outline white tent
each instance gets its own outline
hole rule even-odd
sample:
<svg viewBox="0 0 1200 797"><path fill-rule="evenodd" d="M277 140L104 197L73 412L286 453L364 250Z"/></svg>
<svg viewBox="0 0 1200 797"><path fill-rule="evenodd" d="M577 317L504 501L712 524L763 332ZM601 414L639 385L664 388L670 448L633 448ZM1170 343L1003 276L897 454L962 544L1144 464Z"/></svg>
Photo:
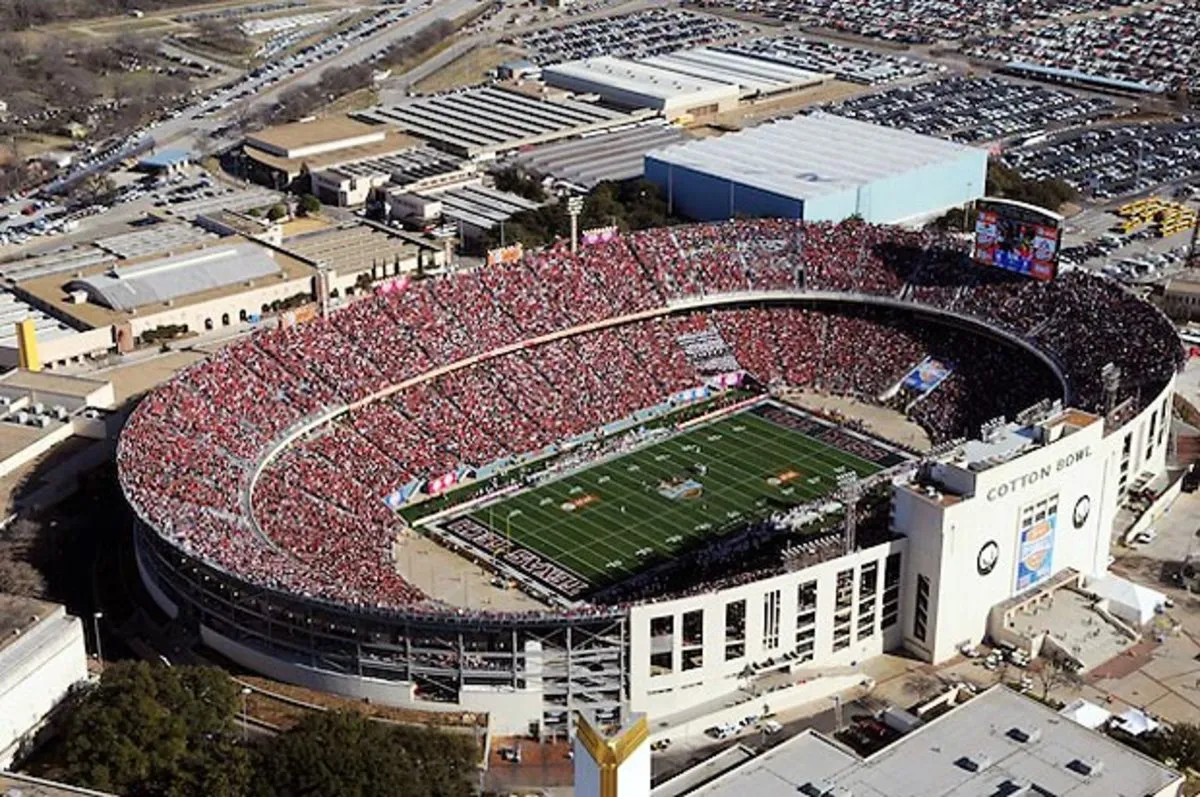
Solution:
<svg viewBox="0 0 1200 797"><path fill-rule="evenodd" d="M1087 589L1108 602L1111 613L1118 618L1138 628L1149 622L1166 599L1162 593L1108 573L1104 578L1090 580L1087 585Z"/></svg>
<svg viewBox="0 0 1200 797"><path fill-rule="evenodd" d="M1078 698L1065 706L1058 713L1091 730L1096 730L1113 718L1111 713L1098 705L1082 698Z"/></svg>
<svg viewBox="0 0 1200 797"><path fill-rule="evenodd" d="M1158 729L1160 723L1137 708L1129 708L1115 719L1116 724L1123 730L1134 736L1139 736L1145 733L1151 733Z"/></svg>

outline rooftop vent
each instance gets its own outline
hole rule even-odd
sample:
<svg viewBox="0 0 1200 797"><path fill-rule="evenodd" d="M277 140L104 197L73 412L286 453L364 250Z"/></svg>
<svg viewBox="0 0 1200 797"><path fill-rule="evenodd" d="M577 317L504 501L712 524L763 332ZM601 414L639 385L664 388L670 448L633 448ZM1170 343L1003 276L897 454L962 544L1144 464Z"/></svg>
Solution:
<svg viewBox="0 0 1200 797"><path fill-rule="evenodd" d="M1077 759L1072 760L1066 764L1066 768L1080 775L1087 777L1100 774L1104 768L1103 761L1095 758Z"/></svg>
<svg viewBox="0 0 1200 797"><path fill-rule="evenodd" d="M962 756L953 763L960 768L971 773L975 773L989 766L991 762L989 757L984 754L978 754L971 756Z"/></svg>
<svg viewBox="0 0 1200 797"><path fill-rule="evenodd" d="M1032 729L1028 730L1015 726L1006 731L1006 736L1012 740L1023 744L1040 741L1041 733L1040 729Z"/></svg>

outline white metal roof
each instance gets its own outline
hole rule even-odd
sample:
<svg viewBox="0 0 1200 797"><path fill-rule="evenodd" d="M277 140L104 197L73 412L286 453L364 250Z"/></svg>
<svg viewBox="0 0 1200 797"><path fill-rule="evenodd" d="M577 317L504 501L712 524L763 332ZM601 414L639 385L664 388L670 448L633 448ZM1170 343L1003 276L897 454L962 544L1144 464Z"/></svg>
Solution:
<svg viewBox="0 0 1200 797"><path fill-rule="evenodd" d="M830 76L825 74L742 54L704 47L699 47L664 55L642 59L641 64L660 68L698 79L736 85L743 95L780 92L815 84Z"/></svg>
<svg viewBox="0 0 1200 797"><path fill-rule="evenodd" d="M683 140L685 135L676 127L660 124L643 126L542 145L521 153L517 159L527 168L539 174L546 174L588 189L605 180L623 180L642 176L644 172L644 158L646 153Z"/></svg>
<svg viewBox="0 0 1200 797"><path fill-rule="evenodd" d="M982 151L971 147L907 131L821 113L817 113L767 124L714 139L695 141L652 152L647 157L786 196L801 199L814 198Z"/></svg>
<svg viewBox="0 0 1200 797"><path fill-rule="evenodd" d="M147 304L161 302L280 272L281 268L274 259L272 251L251 243L196 251L185 255L157 260L139 265L112 269L104 273L72 281L66 284L66 290L84 289L93 301L115 310L128 311Z"/></svg>
<svg viewBox="0 0 1200 797"><path fill-rule="evenodd" d="M907 735L865 760L810 731L786 742L691 792L696 797L791 797L829 793L857 797L989 797L1013 794L1052 794L1061 797L1142 797L1159 794L1169 785L1181 781L1180 775L1118 742L1059 716L1053 709L999 685Z"/></svg>
<svg viewBox="0 0 1200 797"><path fill-rule="evenodd" d="M552 85L563 78L579 81L662 101L729 91L728 81L720 81L691 75L655 64L653 59L635 61L606 56L573 61L544 67L542 71L543 80Z"/></svg>
<svg viewBox="0 0 1200 797"><path fill-rule="evenodd" d="M592 130L615 126L633 121L630 115L578 101L544 99L491 86L454 93L421 98L393 106L379 106L355 113L360 119L380 123L394 124L409 134L423 138L437 145L472 154L518 148L526 144L566 137Z"/></svg>

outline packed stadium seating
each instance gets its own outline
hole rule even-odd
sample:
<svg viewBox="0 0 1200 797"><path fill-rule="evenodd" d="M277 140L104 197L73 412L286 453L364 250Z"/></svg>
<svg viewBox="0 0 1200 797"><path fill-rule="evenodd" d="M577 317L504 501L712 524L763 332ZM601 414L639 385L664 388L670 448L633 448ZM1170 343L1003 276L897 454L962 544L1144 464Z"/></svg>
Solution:
<svg viewBox="0 0 1200 797"><path fill-rule="evenodd" d="M953 362L953 374L908 411L937 441L975 432L985 420L1062 391L1057 380L1032 354L988 337L919 319L912 309L929 308L962 315L1030 341L1063 369L1075 405L1095 409L1103 403L1099 369L1111 362L1122 368L1121 398L1149 401L1171 376L1182 355L1174 329L1158 312L1106 278L1071 271L1046 284L972 266L958 239L853 221L838 224L758 220L646 230L584 248L576 256L560 245L529 254L520 262L418 281L342 307L328 318L252 335L190 368L142 402L121 438L118 456L122 486L141 518L184 552L254 584L357 606L440 612L447 608L403 580L391 565L395 520L383 499L406 483L533 452L656 404L705 380L677 342L681 334L713 329L745 370L761 384L803 386L875 402L927 354ZM720 293L804 289L824 304L713 304ZM456 361L570 329L572 335L513 349L396 391L390 387ZM673 300L709 296L708 307L681 314L649 313ZM325 412L337 417L289 441L287 435ZM258 473L265 456L285 441L290 443ZM892 301L891 308L871 306L872 297ZM340 415L336 410L376 397Z"/></svg>

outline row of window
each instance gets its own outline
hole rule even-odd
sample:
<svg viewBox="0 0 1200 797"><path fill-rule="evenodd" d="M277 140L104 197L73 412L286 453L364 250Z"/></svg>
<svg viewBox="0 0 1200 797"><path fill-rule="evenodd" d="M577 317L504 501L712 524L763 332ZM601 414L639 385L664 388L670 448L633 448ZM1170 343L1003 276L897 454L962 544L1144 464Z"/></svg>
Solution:
<svg viewBox="0 0 1200 797"><path fill-rule="evenodd" d="M848 648L854 639L868 639L876 634L876 616L880 617L879 628L886 629L896 624L898 618L901 572L901 554L895 553L887 557L884 568L883 593L879 595L879 562L867 562L856 572L854 567L839 571L836 576L833 651ZM801 662L814 658L817 620L818 581L812 580L797 584L796 592L795 652L799 653ZM651 642L650 675L665 675L675 672L675 616L665 615L651 619L650 630ZM746 599L727 602L724 608L724 662L734 661L746 656ZM704 626L703 609L683 613L680 669L685 672L703 667ZM780 651L783 645L782 615L783 591L776 589L763 593L761 639L765 654ZM854 617L856 585L858 600L857 623Z"/></svg>

